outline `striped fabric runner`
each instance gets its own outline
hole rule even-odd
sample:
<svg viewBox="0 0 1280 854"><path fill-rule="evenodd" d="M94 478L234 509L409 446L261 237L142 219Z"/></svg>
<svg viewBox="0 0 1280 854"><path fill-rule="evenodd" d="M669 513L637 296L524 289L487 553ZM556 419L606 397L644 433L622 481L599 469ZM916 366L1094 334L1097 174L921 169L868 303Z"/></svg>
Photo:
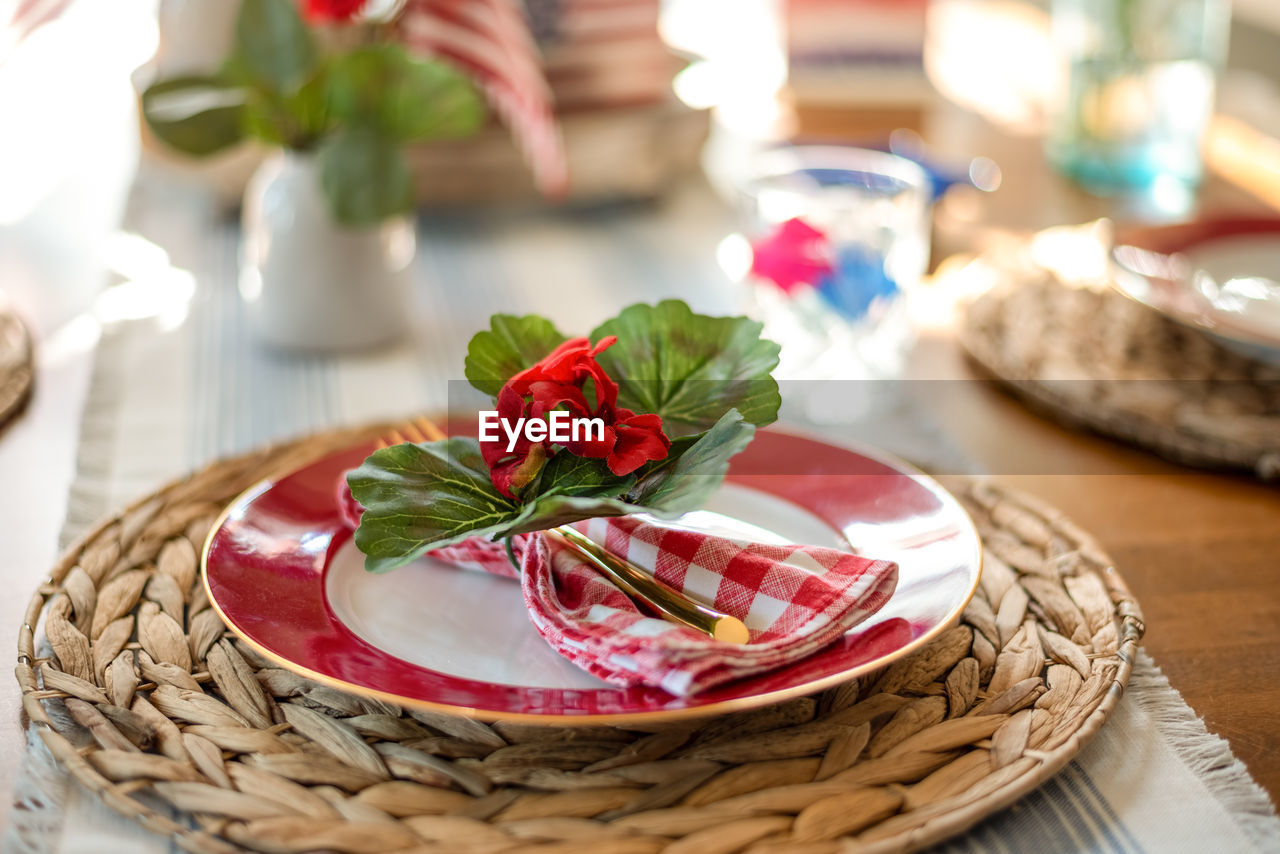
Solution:
<svg viewBox="0 0 1280 854"><path fill-rule="evenodd" d="M286 356L263 349L252 337L235 291L237 229L191 200L174 199L172 188L143 180L134 191L125 227L166 249L171 266L192 272L198 285L191 305L165 311L159 320L125 321L104 330L82 428L80 461L66 534L72 536L99 515L185 471L269 441L327 427L438 409L448 404L450 379L459 379L467 338L495 310L547 313L566 331L585 331L628 302L678 296L705 312L734 311L738 297L714 264L714 246L731 225L722 207L701 187L689 187L659 207L621 208L574 214L425 215L420 232L416 332L412 340L388 352L354 357ZM1280 826L1269 802L1222 740L1210 734L1144 655L1116 714L1077 761L1035 793L940 849L947 852L1133 852L1280 851ZM3 849L10 852L167 852L177 848L115 814L64 776L34 738ZM926 416L901 400L841 437L872 441L924 464L957 470L956 453Z"/></svg>

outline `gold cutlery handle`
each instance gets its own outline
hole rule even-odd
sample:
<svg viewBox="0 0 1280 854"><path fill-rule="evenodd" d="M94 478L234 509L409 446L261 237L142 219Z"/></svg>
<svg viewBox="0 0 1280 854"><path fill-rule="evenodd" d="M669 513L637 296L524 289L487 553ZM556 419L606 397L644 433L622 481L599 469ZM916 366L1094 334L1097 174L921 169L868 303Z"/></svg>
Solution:
<svg viewBox="0 0 1280 854"><path fill-rule="evenodd" d="M749 632L741 620L694 601L681 592L669 586L624 560L608 552L573 528L563 525L546 533L571 548L620 587L628 595L648 605L669 620L694 628L721 642L744 644L749 641Z"/></svg>

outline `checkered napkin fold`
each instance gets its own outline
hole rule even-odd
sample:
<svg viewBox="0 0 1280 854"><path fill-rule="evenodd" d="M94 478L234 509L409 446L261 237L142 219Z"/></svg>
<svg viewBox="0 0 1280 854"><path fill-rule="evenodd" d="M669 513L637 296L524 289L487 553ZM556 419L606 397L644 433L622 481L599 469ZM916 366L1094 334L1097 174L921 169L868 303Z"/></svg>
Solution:
<svg viewBox="0 0 1280 854"><path fill-rule="evenodd" d="M751 642L742 645L719 642L691 628L644 614L628 596L569 549L539 534L516 537L513 549L522 568L517 576L503 544L476 538L430 552L430 557L465 568L520 579L530 618L540 635L560 654L594 675L620 686L657 686L674 695L691 695L732 680L785 667L818 652L883 607L896 587L898 568L893 562L872 560L831 548L747 542L618 516L577 522L573 527L610 552L651 573L666 584L745 622ZM344 518L355 525L361 511L347 493L341 500Z"/></svg>

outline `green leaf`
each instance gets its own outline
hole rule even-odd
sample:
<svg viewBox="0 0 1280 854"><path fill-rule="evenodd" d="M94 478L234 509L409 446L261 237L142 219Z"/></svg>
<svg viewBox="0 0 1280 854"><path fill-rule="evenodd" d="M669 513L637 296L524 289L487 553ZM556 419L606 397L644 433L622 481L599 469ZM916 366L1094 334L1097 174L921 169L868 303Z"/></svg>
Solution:
<svg viewBox="0 0 1280 854"><path fill-rule="evenodd" d="M721 417L711 429L702 434L674 440L668 457L650 470L642 472L636 487L626 495L630 502L669 513L681 513L696 509L706 502L720 485L728 471L730 458L745 449L754 437L755 427L744 420L738 410L730 410Z"/></svg>
<svg viewBox="0 0 1280 854"><path fill-rule="evenodd" d="M731 457L747 445L755 429L732 410L704 434L677 440L668 458L645 472L642 478L613 476L602 461L575 457L562 450L543 469L537 497L521 505L502 497L492 485L476 439L454 438L421 445L403 444L377 451L347 477L353 495L365 510L354 540L366 557L366 569L374 573L392 570L434 549L454 544L470 536L503 537L547 529L584 519L650 512L671 516L699 508L722 482Z"/></svg>
<svg viewBox="0 0 1280 854"><path fill-rule="evenodd" d="M483 102L470 81L459 72L442 63L415 59L399 44L381 44L358 48L334 60L329 71L327 86L330 108L340 121L372 127L384 136L402 143L469 135L480 127L484 114Z"/></svg>
<svg viewBox="0 0 1280 854"><path fill-rule="evenodd" d="M287 115L280 105L279 99L268 96L264 93L248 89L243 114L243 125L246 135L275 146L290 147L291 130Z"/></svg>
<svg viewBox="0 0 1280 854"><path fill-rule="evenodd" d="M540 496L535 500L525 505L521 515L496 530L492 536L507 537L518 534L544 530L586 519L627 515L632 513L649 511L653 508L631 504L624 499L607 497L549 494Z"/></svg>
<svg viewBox="0 0 1280 854"><path fill-rule="evenodd" d="M712 317L693 313L682 300L666 300L654 306L635 304L599 326L589 335L593 343L608 335L617 335L618 342L598 357L599 364L620 384L619 404L638 413L656 413L662 417L664 430L672 437L685 436L710 428L729 407L736 408L747 422L761 427L774 421L781 402L777 384L769 374L778 362L779 346L761 336L762 324L740 317Z"/></svg>
<svg viewBox="0 0 1280 854"><path fill-rule="evenodd" d="M243 0L236 23L236 55L233 63L257 84L280 93L290 92L298 88L316 70L319 52L311 32L301 18L294 0Z"/></svg>
<svg viewBox="0 0 1280 854"><path fill-rule="evenodd" d="M328 70L322 66L318 71L301 85L296 91L284 97L285 108L292 119L301 148L312 144L335 126L335 118L328 100Z"/></svg>
<svg viewBox="0 0 1280 854"><path fill-rule="evenodd" d="M381 122L386 131L403 142L425 141L431 139L467 137L479 130L485 119L485 104L471 81L456 70L442 63L410 60L404 75L385 94L380 104Z"/></svg>
<svg viewBox="0 0 1280 854"><path fill-rule="evenodd" d="M646 512L670 518L700 508L720 486L728 470L730 458L745 448L753 438L755 429L735 410L730 410L705 434L676 440L668 457L651 468L636 483L634 476L625 479L635 482L634 488L628 486L622 494L611 491L616 485L604 478L594 481L588 475L582 480L583 485L598 484L598 493L568 491L542 485L545 491L525 505L519 517L499 528L493 536L507 536L541 530L590 518L617 516ZM567 458L576 461L573 470L580 472L591 468L583 463L601 462L573 457L561 451L552 462Z"/></svg>
<svg viewBox="0 0 1280 854"><path fill-rule="evenodd" d="M537 315L519 316L499 314L492 317L489 330L480 332L473 336L469 344L465 365L465 376L472 386L484 393L495 397L509 378L529 367L547 355L567 338L548 320Z"/></svg>
<svg viewBox="0 0 1280 854"><path fill-rule="evenodd" d="M298 150L308 150L332 128L333 116L328 108L325 85L326 75L322 69L294 92L282 93L252 88L246 89L244 124L246 133L271 144Z"/></svg>
<svg viewBox="0 0 1280 854"><path fill-rule="evenodd" d="M402 152L397 145L368 129L356 128L336 131L324 140L317 152L321 184L336 220L344 224L355 227L376 225L391 216L407 212L413 207L411 177Z"/></svg>
<svg viewBox="0 0 1280 854"><path fill-rule="evenodd" d="M617 516L646 509L612 497L635 485L635 477L600 476L587 461L562 452L551 461L559 466L550 492L522 506L501 496L492 485L476 439L454 438L420 445L402 444L376 451L346 477L353 496L365 509L355 536L355 544L366 556L365 567L370 572L384 572L398 567L426 553L473 536L500 537L550 528L565 523L600 516Z"/></svg>
<svg viewBox="0 0 1280 854"><path fill-rule="evenodd" d="M142 111L148 125L158 138L176 150L195 156L209 155L239 143L244 137L244 93L240 88L216 77L191 76L162 81L147 88L141 96Z"/></svg>
<svg viewBox="0 0 1280 854"><path fill-rule="evenodd" d="M706 433L676 440L668 457L647 471L637 480L634 475L624 479L611 475L601 461L573 457L562 451L551 462L563 461L576 476L566 477L564 483L545 469L540 494L526 505L518 518L500 527L494 536L507 536L550 528L558 525L596 517L620 516L640 512L672 517L700 508L720 486L728 470L730 458L745 448L753 438L755 429L735 410L730 410ZM593 470L592 463L598 464L603 473ZM618 489L620 480L631 482ZM549 482L545 474L554 476Z"/></svg>
<svg viewBox="0 0 1280 854"><path fill-rule="evenodd" d="M551 458L542 471L534 489L529 494L553 494L569 496L612 497L628 492L638 482L635 474L621 477L612 473L608 468L605 460L575 456L565 451L561 451Z"/></svg>
<svg viewBox="0 0 1280 854"><path fill-rule="evenodd" d="M493 486L476 439L453 438L420 445L402 444L375 451L361 466L347 475L353 497L366 509L354 537L357 546L366 556L366 570L381 573L405 564L433 548L454 544L468 537L496 533L522 515L522 507L500 495Z"/></svg>

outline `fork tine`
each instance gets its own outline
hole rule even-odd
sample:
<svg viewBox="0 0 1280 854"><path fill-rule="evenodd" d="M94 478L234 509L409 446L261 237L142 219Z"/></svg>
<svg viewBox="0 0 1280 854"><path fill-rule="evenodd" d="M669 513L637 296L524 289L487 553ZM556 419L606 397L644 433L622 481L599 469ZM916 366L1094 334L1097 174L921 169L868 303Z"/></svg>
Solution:
<svg viewBox="0 0 1280 854"><path fill-rule="evenodd" d="M419 444L446 438L446 434L433 422L426 417L420 416L395 427L378 439L378 449L398 444L407 443Z"/></svg>
<svg viewBox="0 0 1280 854"><path fill-rule="evenodd" d="M418 416L413 422L422 433L432 441L436 441L446 438L446 435L435 423L423 416Z"/></svg>

